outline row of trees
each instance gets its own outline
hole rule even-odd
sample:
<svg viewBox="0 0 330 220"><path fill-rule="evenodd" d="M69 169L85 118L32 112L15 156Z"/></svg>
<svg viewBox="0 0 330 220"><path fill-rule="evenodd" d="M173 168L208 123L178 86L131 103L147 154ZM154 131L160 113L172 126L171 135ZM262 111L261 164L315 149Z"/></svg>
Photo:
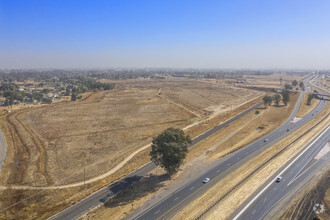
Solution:
<svg viewBox="0 0 330 220"><path fill-rule="evenodd" d="M295 87L298 86L298 82L297 80L293 80L292 83L292 85L288 84L284 85L284 88L287 90L292 90L294 86ZM305 87L303 82L302 81L299 83L299 88L300 86L301 90L305 90Z"/></svg>
<svg viewBox="0 0 330 220"><path fill-rule="evenodd" d="M273 96L275 97L269 96L264 96L263 100L265 108L267 108L267 106L269 106L272 104L273 100L278 107L279 105L279 104L281 100L281 98L283 102L286 106L287 104L290 100L290 92L287 90L283 90L281 94L278 94L278 93Z"/></svg>

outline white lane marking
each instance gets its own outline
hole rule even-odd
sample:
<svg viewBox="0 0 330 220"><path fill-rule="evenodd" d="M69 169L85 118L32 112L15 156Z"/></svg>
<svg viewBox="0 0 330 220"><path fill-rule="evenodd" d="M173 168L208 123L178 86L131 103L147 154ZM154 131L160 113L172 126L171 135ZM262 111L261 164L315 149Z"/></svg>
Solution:
<svg viewBox="0 0 330 220"><path fill-rule="evenodd" d="M160 212L160 211L159 209L158 211L153 214L156 214Z"/></svg>
<svg viewBox="0 0 330 220"><path fill-rule="evenodd" d="M267 196L264 200L265 202L267 200Z"/></svg>
<svg viewBox="0 0 330 220"><path fill-rule="evenodd" d="M257 211L255 210L251 213L253 214Z"/></svg>
<svg viewBox="0 0 330 220"><path fill-rule="evenodd" d="M261 218L258 219L261 220L262 220L267 213L271 210L274 208L272 207L274 207L287 196L290 192L287 193L279 200L270 208L265 212Z"/></svg>
<svg viewBox="0 0 330 220"><path fill-rule="evenodd" d="M178 197L177 197L173 200L175 201L180 198Z"/></svg>
<svg viewBox="0 0 330 220"><path fill-rule="evenodd" d="M190 188L190 190L194 189L194 186Z"/></svg>
<svg viewBox="0 0 330 220"><path fill-rule="evenodd" d="M316 161L309 167L303 172L299 175L297 177L297 175L289 182L287 186L288 186L292 183L302 175L306 172L318 162L320 161L318 160ZM298 174L300 172L299 170Z"/></svg>
<svg viewBox="0 0 330 220"><path fill-rule="evenodd" d="M233 220L237 220L258 198L273 184L275 180L285 172L288 168L292 166L292 164L293 164L316 142L329 130L330 126L328 126L311 144L307 147L286 167L272 180L249 202L233 219Z"/></svg>

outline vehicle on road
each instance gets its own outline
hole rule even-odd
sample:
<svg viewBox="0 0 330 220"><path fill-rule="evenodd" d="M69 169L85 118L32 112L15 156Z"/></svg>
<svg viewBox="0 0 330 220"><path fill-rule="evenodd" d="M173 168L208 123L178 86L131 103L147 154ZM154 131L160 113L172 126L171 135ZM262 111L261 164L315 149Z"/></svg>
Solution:
<svg viewBox="0 0 330 220"><path fill-rule="evenodd" d="M287 130L288 131L290 131L289 127Z"/></svg>
<svg viewBox="0 0 330 220"><path fill-rule="evenodd" d="M280 181L284 178L280 176L280 178L279 176L276 180L276 182L282 182Z"/></svg>
<svg viewBox="0 0 330 220"><path fill-rule="evenodd" d="M203 183L205 183L209 182L210 178L205 178L203 181Z"/></svg>
<svg viewBox="0 0 330 220"><path fill-rule="evenodd" d="M265 139L264 142L267 142L268 140L269 139Z"/></svg>

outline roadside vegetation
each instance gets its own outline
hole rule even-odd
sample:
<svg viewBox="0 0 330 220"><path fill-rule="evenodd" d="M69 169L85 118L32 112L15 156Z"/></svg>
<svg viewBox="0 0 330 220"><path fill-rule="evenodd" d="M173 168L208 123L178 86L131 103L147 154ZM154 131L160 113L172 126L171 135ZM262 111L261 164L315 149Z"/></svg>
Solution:
<svg viewBox="0 0 330 220"><path fill-rule="evenodd" d="M169 176L171 176L177 172L186 157L188 150L187 144L191 142L190 136L185 136L183 130L176 128L168 128L163 132L153 139L152 144L152 149L150 153L151 161L165 169Z"/></svg>

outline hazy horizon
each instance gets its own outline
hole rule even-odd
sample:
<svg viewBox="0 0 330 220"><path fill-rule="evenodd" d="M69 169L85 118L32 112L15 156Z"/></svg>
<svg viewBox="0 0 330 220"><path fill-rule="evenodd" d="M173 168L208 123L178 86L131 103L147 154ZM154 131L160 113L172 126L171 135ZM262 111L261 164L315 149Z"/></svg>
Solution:
<svg viewBox="0 0 330 220"><path fill-rule="evenodd" d="M15 68L33 69L52 68L56 69L79 68L151 68L234 69L330 69L330 1L324 1L235 1L91 1L0 1L0 69Z"/></svg>

